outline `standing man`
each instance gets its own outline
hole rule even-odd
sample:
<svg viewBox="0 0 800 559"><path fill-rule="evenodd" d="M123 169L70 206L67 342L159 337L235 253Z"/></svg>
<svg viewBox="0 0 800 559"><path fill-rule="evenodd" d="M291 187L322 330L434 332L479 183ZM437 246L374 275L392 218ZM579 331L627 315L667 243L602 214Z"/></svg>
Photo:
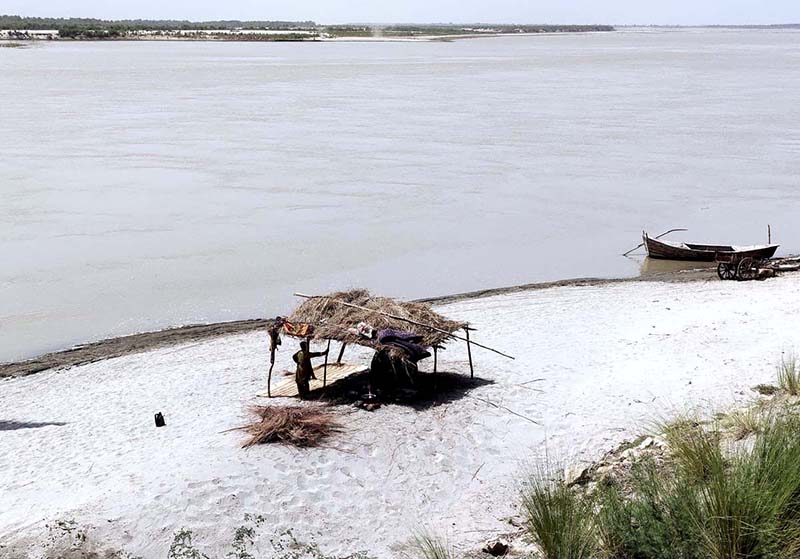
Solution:
<svg viewBox="0 0 800 559"><path fill-rule="evenodd" d="M300 398L305 400L308 396L310 391L309 382L311 378L315 378L311 361L312 358L318 357L326 355L329 351L319 352L309 352L308 341L300 341L300 350L293 355L293 359L297 365L296 372L296 381Z"/></svg>

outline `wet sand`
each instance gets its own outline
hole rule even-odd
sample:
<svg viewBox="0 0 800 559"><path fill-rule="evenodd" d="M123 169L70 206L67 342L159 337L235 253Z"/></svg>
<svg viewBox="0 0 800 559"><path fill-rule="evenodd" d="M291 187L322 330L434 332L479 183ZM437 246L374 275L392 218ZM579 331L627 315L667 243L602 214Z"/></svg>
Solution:
<svg viewBox="0 0 800 559"><path fill-rule="evenodd" d="M248 332L267 328L272 319L256 318L255 319L205 324L190 325L102 340L77 346L69 349L46 354L29 360L0 364L0 377L20 377L52 369L67 368L154 349L201 341L221 336ZM644 281L682 282L716 280L714 269L706 267L682 269L673 264L658 263L643 266L641 276L630 278L581 278L540 283L534 283L419 299L418 301L434 304L450 303L464 300L565 286L585 286ZM290 309L284 309L274 314L284 314Z"/></svg>

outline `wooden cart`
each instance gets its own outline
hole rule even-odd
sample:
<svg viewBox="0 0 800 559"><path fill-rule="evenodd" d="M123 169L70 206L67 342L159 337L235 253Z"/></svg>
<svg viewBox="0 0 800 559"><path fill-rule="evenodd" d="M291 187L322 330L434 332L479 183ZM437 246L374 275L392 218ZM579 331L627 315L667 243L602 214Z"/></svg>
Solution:
<svg viewBox="0 0 800 559"><path fill-rule="evenodd" d="M772 269L772 267L770 259L760 259L731 252L720 252L716 254L715 260L718 263L717 270L718 275L721 280L734 280L745 281L758 278L762 269Z"/></svg>

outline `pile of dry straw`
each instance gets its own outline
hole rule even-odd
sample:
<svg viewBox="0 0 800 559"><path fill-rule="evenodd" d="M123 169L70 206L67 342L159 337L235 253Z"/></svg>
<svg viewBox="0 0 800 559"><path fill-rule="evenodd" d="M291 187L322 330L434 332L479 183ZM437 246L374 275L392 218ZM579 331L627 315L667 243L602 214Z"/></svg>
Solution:
<svg viewBox="0 0 800 559"><path fill-rule="evenodd" d="M238 428L249 434L250 438L243 444L244 449L258 444L271 443L287 444L301 447L313 447L318 445L329 436L341 430L333 412L318 406L253 406L249 409L256 415L256 420L251 424Z"/></svg>

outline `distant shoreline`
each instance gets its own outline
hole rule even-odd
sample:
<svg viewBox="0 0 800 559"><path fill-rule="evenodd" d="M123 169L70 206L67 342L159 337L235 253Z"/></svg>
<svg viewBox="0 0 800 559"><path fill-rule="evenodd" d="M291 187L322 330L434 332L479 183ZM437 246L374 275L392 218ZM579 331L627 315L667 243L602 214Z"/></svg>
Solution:
<svg viewBox="0 0 800 559"><path fill-rule="evenodd" d="M24 30L4 29L0 24L0 47L11 46L23 48L32 44L52 42L205 42L272 43L285 42L308 43L335 43L340 42L357 43L400 42L448 42L468 39L510 37L550 36L567 34L580 35L639 30L709 30L800 31L800 24L728 25L626 25L609 26L584 26L580 29L575 29L571 26L545 26L540 30L513 31L509 30L476 30L471 32L437 33L412 32L406 33L399 32L381 33L378 26L371 32L362 31L351 33L333 34L313 29L284 30L280 29L204 30L194 33L179 29L158 31L154 30L108 35L94 31L87 35L70 35L62 36L59 30L47 30L29 29Z"/></svg>
<svg viewBox="0 0 800 559"><path fill-rule="evenodd" d="M514 37L550 36L567 34L572 35L580 35L600 33L609 33L609 31L582 31L578 32L547 32L525 33L484 33L441 35L377 36L364 37L358 36L287 38L256 38L234 37L227 38L205 37L178 37L162 36L140 37L88 38L34 39L6 38L0 38L0 43L7 42L23 47L27 44L37 43L112 42L141 42L145 43L158 42L251 43L352 43L404 42L446 42L471 39Z"/></svg>
<svg viewBox="0 0 800 559"><path fill-rule="evenodd" d="M272 320L263 317L225 322L179 326L150 332L139 333L92 342L21 361L0 364L0 379L25 376L52 369L62 369L136 353L188 343L197 343L222 336L246 333L267 328ZM660 272L625 278L580 278L496 288L418 299L416 301L437 305L453 303L459 301L556 287L600 285L649 281L672 283L706 281L716 278L715 268L697 268L680 271Z"/></svg>
<svg viewBox="0 0 800 559"><path fill-rule="evenodd" d="M369 40L445 40L458 38L505 35L602 32L613 32L615 27L608 25L495 24L477 23L447 24L347 24L327 25L309 21L247 21L229 20L196 22L181 20L109 20L78 18L32 18L0 14L0 40L157 40L276 41Z"/></svg>

